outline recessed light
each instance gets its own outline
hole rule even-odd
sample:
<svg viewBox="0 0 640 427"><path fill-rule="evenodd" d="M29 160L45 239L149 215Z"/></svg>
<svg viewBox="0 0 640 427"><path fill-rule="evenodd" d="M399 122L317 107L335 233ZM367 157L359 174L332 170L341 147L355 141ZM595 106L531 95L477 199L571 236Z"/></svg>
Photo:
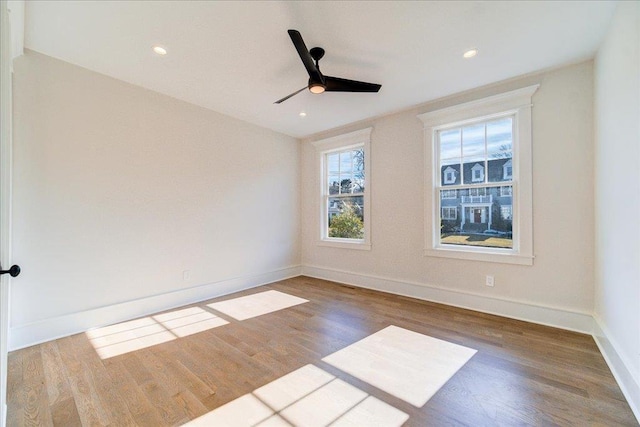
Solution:
<svg viewBox="0 0 640 427"><path fill-rule="evenodd" d="M471 58L477 55L478 51L477 49L471 49L464 52L463 57L469 59L467 58Z"/></svg>
<svg viewBox="0 0 640 427"><path fill-rule="evenodd" d="M306 117L307 113L306 115L306 112L302 111L304 112L300 112L299 115L301 117Z"/></svg>
<svg viewBox="0 0 640 427"><path fill-rule="evenodd" d="M153 49L154 52L159 55L165 55L167 54L167 50L164 48L160 46L154 46Z"/></svg>

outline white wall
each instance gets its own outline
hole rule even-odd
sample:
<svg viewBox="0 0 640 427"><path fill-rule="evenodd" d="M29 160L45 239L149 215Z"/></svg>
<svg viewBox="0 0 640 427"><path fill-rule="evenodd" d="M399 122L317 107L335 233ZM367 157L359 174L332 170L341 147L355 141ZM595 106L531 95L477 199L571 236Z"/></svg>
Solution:
<svg viewBox="0 0 640 427"><path fill-rule="evenodd" d="M303 147L303 188L302 243L304 272L307 274L476 309L590 332L593 303L594 222L593 213L593 62L588 62L513 80L427 104L412 110L371 120L312 137L318 139L373 125L371 148L371 189L372 193L371 234L372 251L360 251L317 246L319 211L314 147L307 143ZM522 266L427 257L423 256L424 242L424 202L423 187L425 171L422 123L416 118L417 114L534 84L541 83L533 98L533 122L534 266ZM484 283L487 274L495 275L495 288L486 287Z"/></svg>
<svg viewBox="0 0 640 427"><path fill-rule="evenodd" d="M636 415L640 420L640 162L640 2L620 2L612 22L611 28L598 53L595 64L596 128L596 270L595 316L600 326L599 342L630 402L634 407Z"/></svg>
<svg viewBox="0 0 640 427"><path fill-rule="evenodd" d="M24 268L19 280L14 281L11 303L12 348L77 331L64 330L74 322L76 330L162 308L170 300L175 304L277 279L291 274L290 267L299 266L299 142L295 139L32 52L15 61L14 92L14 216L13 235L14 260ZM175 298L144 305L146 298L171 293ZM106 307L120 306L117 315L109 316ZM184 271L189 269L191 278L183 280ZM196 293L194 286L209 285ZM58 322L54 330L41 331Z"/></svg>

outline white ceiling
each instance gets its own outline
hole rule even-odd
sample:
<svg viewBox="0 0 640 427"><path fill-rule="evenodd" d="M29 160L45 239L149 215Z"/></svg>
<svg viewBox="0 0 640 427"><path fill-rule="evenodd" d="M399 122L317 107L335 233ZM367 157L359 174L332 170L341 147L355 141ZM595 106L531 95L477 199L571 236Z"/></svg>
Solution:
<svg viewBox="0 0 640 427"><path fill-rule="evenodd" d="M526 73L588 59L593 57L606 31L616 5L613 1L443 2L324 1L310 2L278 1L241 2L187 1L27 1L25 17L25 47L101 73L295 137L302 137L363 119L407 108L437 98ZM308 77L287 33L290 28L300 30L308 48L321 45L327 53L320 63L323 74L382 84L379 94L329 93L314 95L306 91L277 106L274 101L306 85ZM471 60L462 59L462 53L471 47L479 48L479 54ZM161 57L153 53L151 47L157 44L167 47L168 55ZM308 114L303 119L298 115L302 110Z"/></svg>

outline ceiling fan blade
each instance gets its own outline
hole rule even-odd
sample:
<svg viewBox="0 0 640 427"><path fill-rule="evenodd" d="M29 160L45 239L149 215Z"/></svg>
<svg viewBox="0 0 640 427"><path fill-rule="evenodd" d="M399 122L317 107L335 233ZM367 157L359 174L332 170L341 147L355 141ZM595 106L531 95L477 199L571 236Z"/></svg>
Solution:
<svg viewBox="0 0 640 427"><path fill-rule="evenodd" d="M279 104L296 95L306 89L308 89L308 87L306 86L302 88L301 89L294 92L277 101L274 102L274 104Z"/></svg>
<svg viewBox="0 0 640 427"><path fill-rule="evenodd" d="M313 59L310 54L304 42L300 33L296 30L290 29L288 33L311 79L315 81L322 81L322 76L315 64Z"/></svg>
<svg viewBox="0 0 640 427"><path fill-rule="evenodd" d="M329 76L325 76L326 91L347 92L378 92L382 86L380 84L376 84L339 78Z"/></svg>

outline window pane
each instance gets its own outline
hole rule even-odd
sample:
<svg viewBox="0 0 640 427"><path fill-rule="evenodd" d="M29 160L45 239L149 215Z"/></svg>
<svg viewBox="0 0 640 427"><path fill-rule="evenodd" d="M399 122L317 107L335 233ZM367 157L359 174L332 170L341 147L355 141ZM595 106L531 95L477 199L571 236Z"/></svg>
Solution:
<svg viewBox="0 0 640 427"><path fill-rule="evenodd" d="M363 193L365 190L365 183L364 178L356 178L358 177L354 178L353 187L353 193Z"/></svg>
<svg viewBox="0 0 640 427"><path fill-rule="evenodd" d="M364 196L356 197L330 197L328 200L328 236L336 238L364 239Z"/></svg>
<svg viewBox="0 0 640 427"><path fill-rule="evenodd" d="M328 180L328 190L329 188L328 194L339 194L340 190L340 182L339 175L329 175Z"/></svg>
<svg viewBox="0 0 640 427"><path fill-rule="evenodd" d="M330 175L333 174L338 174L339 172L339 153L330 153L332 154L327 154L326 159L327 157L328 172Z"/></svg>
<svg viewBox="0 0 640 427"><path fill-rule="evenodd" d="M355 150L352 152L353 162L352 170L354 171L354 175L360 175L364 176L364 150L362 149L358 149L360 150Z"/></svg>
<svg viewBox="0 0 640 427"><path fill-rule="evenodd" d="M444 160L460 158L461 154L461 129L457 129L440 131L438 134L440 143L440 154L441 164L448 164L453 163Z"/></svg>
<svg viewBox="0 0 640 427"><path fill-rule="evenodd" d="M341 175L340 186L340 193L343 194L349 194L353 192L353 189L354 185L353 181L350 177L346 177L346 175Z"/></svg>
<svg viewBox="0 0 640 427"><path fill-rule="evenodd" d="M455 185L460 184L461 175L460 174L460 162L458 158L456 164L442 165L441 168L441 181L442 185Z"/></svg>
<svg viewBox="0 0 640 427"><path fill-rule="evenodd" d="M507 117L487 124L487 138L488 160L488 182L498 182L512 179L512 141L513 137L512 132L512 117Z"/></svg>
<svg viewBox="0 0 640 427"><path fill-rule="evenodd" d="M441 210L440 214L441 236L440 243L447 244L469 246L475 246L512 249L513 245L512 234L512 186L503 187L481 187L458 191L458 197L450 198L450 190L441 190Z"/></svg>
<svg viewBox="0 0 640 427"><path fill-rule="evenodd" d="M485 127L483 123L479 125L475 125L467 126L462 129L463 147L463 157L466 159L465 162L470 161L483 161L485 158Z"/></svg>
<svg viewBox="0 0 640 427"><path fill-rule="evenodd" d="M512 142L513 138L512 131L512 117L508 117L487 123L487 150L489 159L508 158L512 158Z"/></svg>
<svg viewBox="0 0 640 427"><path fill-rule="evenodd" d="M464 159L465 162L463 166L464 184L474 184L481 183L485 182L485 177L486 173L485 168L485 162L481 160L482 161L471 161L468 159Z"/></svg>
<svg viewBox="0 0 640 427"><path fill-rule="evenodd" d="M352 152L350 151L345 151L347 152L343 152L339 153L340 157L340 170L341 174L345 174L350 175L352 170Z"/></svg>

